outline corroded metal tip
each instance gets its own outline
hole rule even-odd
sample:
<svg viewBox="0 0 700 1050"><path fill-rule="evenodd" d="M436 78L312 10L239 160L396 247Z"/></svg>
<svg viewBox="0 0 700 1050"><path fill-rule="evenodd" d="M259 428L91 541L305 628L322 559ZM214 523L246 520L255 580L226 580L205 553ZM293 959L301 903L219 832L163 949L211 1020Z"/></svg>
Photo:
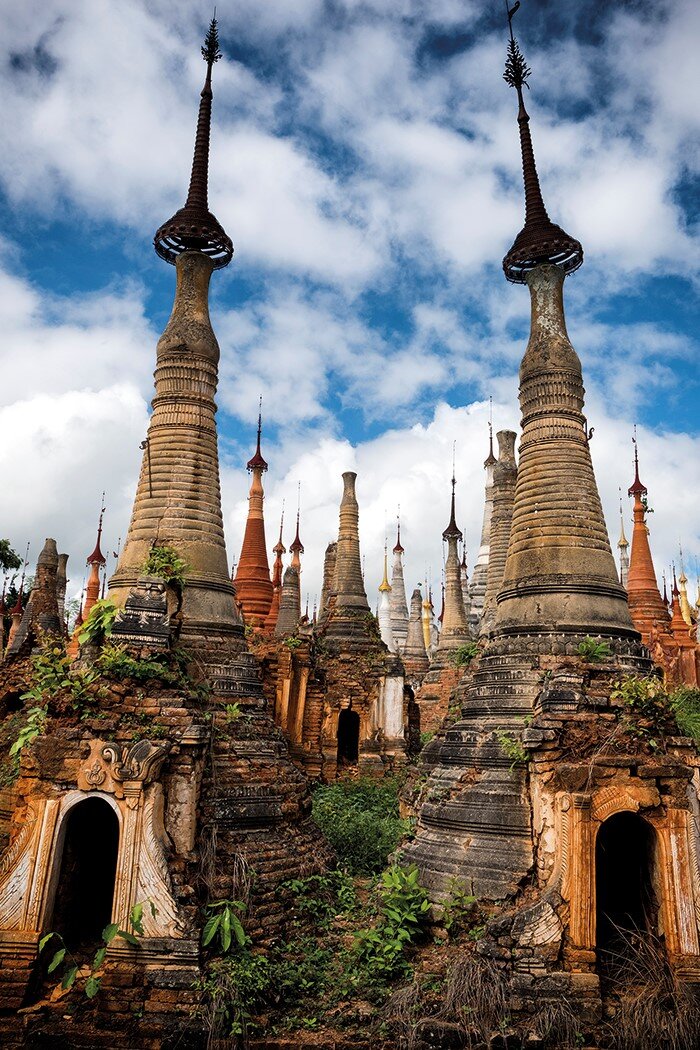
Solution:
<svg viewBox="0 0 700 1050"><path fill-rule="evenodd" d="M209 257L215 269L227 266L233 256L233 246L231 240L208 207L208 171L212 100L211 77L212 65L223 56L219 49L216 19L213 18L201 53L207 62L207 74L201 95L191 176L186 204L158 229L154 238L154 247L157 254L167 262L174 265L179 255L187 251L194 251Z"/></svg>
<svg viewBox="0 0 700 1050"><path fill-rule="evenodd" d="M523 91L531 72L524 59L516 40L511 36L503 79L517 91L519 105L518 114L526 208L525 224L503 261L503 268L506 279L513 283L526 283L528 273L536 266L547 263L556 265L566 274L573 272L583 263L583 248L579 242L550 220L544 204L537 172L529 125L529 117L524 104Z"/></svg>

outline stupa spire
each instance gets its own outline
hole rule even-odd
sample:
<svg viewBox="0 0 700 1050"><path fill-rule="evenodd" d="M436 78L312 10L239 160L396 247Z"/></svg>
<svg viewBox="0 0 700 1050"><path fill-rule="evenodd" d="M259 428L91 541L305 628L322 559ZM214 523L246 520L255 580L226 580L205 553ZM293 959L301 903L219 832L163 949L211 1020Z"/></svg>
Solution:
<svg viewBox="0 0 700 1050"><path fill-rule="evenodd" d="M472 634L477 635L482 617L488 578L488 568L490 557L491 531L494 495L494 469L497 461L493 451L492 397L489 397L489 452L484 464L486 475L484 507L480 542L469 591L470 606L469 613L469 625Z"/></svg>
<svg viewBox="0 0 700 1050"><path fill-rule="evenodd" d="M627 588L627 583L629 572L629 555L628 550L629 546L624 529L624 523L621 488L619 491L620 517L620 537L617 544L619 552L620 570L620 581L623 587Z"/></svg>
<svg viewBox="0 0 700 1050"><path fill-rule="evenodd" d="M280 607L283 573L282 555L286 553L286 549L283 543L283 532L285 503L283 499L278 540L273 549L275 560L273 566L272 579L273 594L269 612L266 618L265 625L268 630L275 630Z"/></svg>
<svg viewBox="0 0 700 1050"><path fill-rule="evenodd" d="M649 542L649 532L646 524L647 506L647 489L640 480L638 446L635 427L634 444L634 480L628 491L628 495L633 498L633 529L627 587L630 612L635 625L642 635L643 640L648 644L653 629L667 631L669 620L667 602L662 599L659 590Z"/></svg>
<svg viewBox="0 0 700 1050"><path fill-rule="evenodd" d="M409 625L409 617L402 560L404 549L401 543L401 532L400 505L397 510L397 542L393 549L393 556L390 599L392 629L398 652L402 652L407 641Z"/></svg>
<svg viewBox="0 0 700 1050"><path fill-rule="evenodd" d="M236 576L234 581L237 597L242 606L246 621L252 624L264 622L270 613L273 597L273 583L270 578L264 522L264 493L261 475L269 468L261 452L262 414L262 397L260 397L257 427L256 450L246 466L252 477L249 493L249 509Z"/></svg>
<svg viewBox="0 0 700 1050"><path fill-rule="evenodd" d="M526 224L503 261L506 278L517 283L527 283L531 299L530 337L520 368L521 437L513 516L502 586L498 594L494 628L495 634L521 634L527 629L584 636L600 630L604 635L623 638L626 646L635 636L611 548L591 460L588 427L583 413L584 391L581 362L567 334L563 297L564 278L584 260L581 245L548 219L541 195L522 92L531 73L511 32L504 80L516 89L526 204ZM509 24L518 4L508 11ZM571 595L567 603L561 595Z"/></svg>
<svg viewBox="0 0 700 1050"><path fill-rule="evenodd" d="M218 37L218 24L216 18L212 18L204 44L201 49L207 68L204 86L201 92L192 168L186 204L158 229L154 239L155 249L159 256L173 265L181 253L194 250L210 258L215 269L228 265L233 255L232 242L214 215L208 209L208 174L212 103L213 95L211 83L213 65L222 57Z"/></svg>
<svg viewBox="0 0 700 1050"><path fill-rule="evenodd" d="M159 256L176 266L176 291L171 316L158 344L153 405L130 526L116 571L110 581L110 596L123 606L136 586L153 545L171 546L188 565L186 586L183 591L181 636L205 645L212 629L231 635L242 631L225 545L221 505L215 398L218 381L219 346L210 322L208 296L212 270L226 265L232 257L232 244L208 208L206 194L211 113L211 71L220 54L215 20L211 23L202 53L208 68L201 101L190 191L185 207L159 229L153 243ZM271 582L267 579L271 599Z"/></svg>
<svg viewBox="0 0 700 1050"><path fill-rule="evenodd" d="M301 482L298 482L298 492L296 522L296 531L294 539L290 546L290 551L292 555L291 565L301 573L301 566L300 555L304 553L304 547L300 539L300 500Z"/></svg>
<svg viewBox="0 0 700 1050"><path fill-rule="evenodd" d="M396 641L393 634L390 602L391 586L388 580L387 547L387 541L385 536L383 566L383 577L378 589L379 593L378 613L377 615L381 637L388 649L392 652L397 650Z"/></svg>
<svg viewBox="0 0 700 1050"><path fill-rule="evenodd" d="M106 564L106 559L101 550L101 541L105 509L105 493L103 491L97 533L97 537L95 547L91 554L87 557L86 562L90 569L87 584L85 602L82 611L83 621L87 619L93 607L100 597L100 572Z"/></svg>
<svg viewBox="0 0 700 1050"><path fill-rule="evenodd" d="M512 18L520 4L515 4L508 12L510 38L506 63L503 79L518 92L518 115L525 197L525 224L502 262L506 278L513 283L526 283L527 274L535 267L544 263L556 264L565 274L575 271L583 262L583 250L581 244L557 225L551 222L544 204L537 172L529 124L530 119L524 104L523 92L531 73L512 31Z"/></svg>

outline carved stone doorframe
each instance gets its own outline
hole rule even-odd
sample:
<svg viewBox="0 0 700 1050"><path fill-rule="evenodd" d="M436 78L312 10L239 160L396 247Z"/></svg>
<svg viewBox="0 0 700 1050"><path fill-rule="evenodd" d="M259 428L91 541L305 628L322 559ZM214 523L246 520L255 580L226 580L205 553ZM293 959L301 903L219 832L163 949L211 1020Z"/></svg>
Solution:
<svg viewBox="0 0 700 1050"><path fill-rule="evenodd" d="M32 798L20 834L0 859L0 941L5 933L22 931L34 935L45 931L51 921L65 838L67 817L74 807L90 797L103 799L116 814L119 824L119 841L112 912L112 920L127 930L130 911L138 901L151 901L155 909L145 908L143 918L145 937L183 937L183 923L173 896L164 849L163 788L155 780L170 746L142 740L130 745L119 745L95 739L91 744L89 757L77 776L77 786L57 798Z"/></svg>
<svg viewBox="0 0 700 1050"><path fill-rule="evenodd" d="M564 875L562 894L570 903L570 938L574 950L594 951L596 947L596 845L598 831L608 818L619 812L638 812L645 807L658 807L660 800L657 790L642 784L625 784L617 786L612 785L593 793L574 793L561 799L561 807L568 819L568 858L563 858L562 868ZM683 809L668 807L664 816L640 814L656 832L658 878L661 900L661 915L667 950L671 956L699 957L700 953L692 861L689 813Z"/></svg>

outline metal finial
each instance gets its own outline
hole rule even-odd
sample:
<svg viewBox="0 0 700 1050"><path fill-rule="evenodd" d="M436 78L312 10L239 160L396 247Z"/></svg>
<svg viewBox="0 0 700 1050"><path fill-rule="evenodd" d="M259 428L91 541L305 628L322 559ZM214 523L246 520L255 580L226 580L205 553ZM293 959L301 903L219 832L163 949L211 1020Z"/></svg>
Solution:
<svg viewBox="0 0 700 1050"><path fill-rule="evenodd" d="M529 126L529 116L524 105L523 92L531 73L512 31L512 17L520 6L517 2L511 10L506 2L510 39L508 43L507 56L503 77L507 84L516 90L518 98L518 116L525 197L525 224L502 262L506 279L513 283L526 283L527 274L538 265L546 263L557 265L565 275L574 271L583 263L582 245L550 220L542 196Z"/></svg>
<svg viewBox="0 0 700 1050"><path fill-rule="evenodd" d="M211 260L214 268L224 267L230 262L233 254L232 242L214 215L210 212L208 202L208 177L212 100L211 76L213 64L222 57L218 39L217 21L215 17L211 21L204 45L201 49L202 55L207 64L206 78L201 94L190 182L185 206L176 212L171 219L158 229L154 238L154 247L158 255L166 261L174 265L182 252L193 251L205 255Z"/></svg>

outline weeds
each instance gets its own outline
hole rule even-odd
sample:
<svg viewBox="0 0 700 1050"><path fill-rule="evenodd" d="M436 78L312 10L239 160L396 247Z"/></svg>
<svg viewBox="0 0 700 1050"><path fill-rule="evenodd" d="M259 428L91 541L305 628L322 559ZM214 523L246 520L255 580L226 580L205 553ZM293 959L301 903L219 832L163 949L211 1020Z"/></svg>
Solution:
<svg viewBox="0 0 700 1050"><path fill-rule="evenodd" d="M500 729L494 731L499 745L505 756L511 760L510 770L512 771L517 764L523 764L527 762L527 754L520 740L513 734Z"/></svg>
<svg viewBox="0 0 700 1050"><path fill-rule="evenodd" d="M612 657L613 654L610 645L606 642L598 641L587 635L578 646L577 651L578 655L589 662L593 663L602 662Z"/></svg>
<svg viewBox="0 0 700 1050"><path fill-rule="evenodd" d="M339 781L332 785L316 787L313 797L313 817L331 844L340 862L352 875L369 875L381 871L385 866L389 856L412 827L410 821L399 818L399 781L392 777L379 781L366 777L350 781Z"/></svg>

